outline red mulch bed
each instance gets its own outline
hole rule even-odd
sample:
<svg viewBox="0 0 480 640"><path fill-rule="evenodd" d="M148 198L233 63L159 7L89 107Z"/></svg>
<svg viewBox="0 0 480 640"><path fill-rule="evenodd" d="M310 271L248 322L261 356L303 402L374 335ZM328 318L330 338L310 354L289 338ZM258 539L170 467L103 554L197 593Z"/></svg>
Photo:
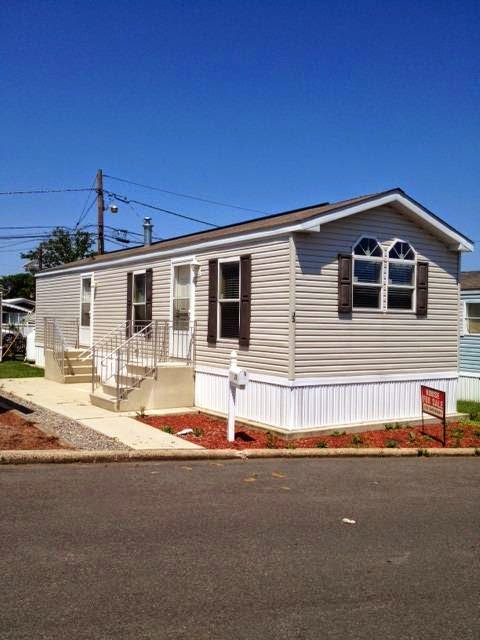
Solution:
<svg viewBox="0 0 480 640"><path fill-rule="evenodd" d="M34 423L25 419L15 411L9 410L4 411L0 409L0 450L64 449L68 447L63 446L57 437L49 435L37 428Z"/></svg>
<svg viewBox="0 0 480 640"><path fill-rule="evenodd" d="M187 428L198 429L200 433L181 436L208 449L286 448L312 448L324 445L329 448L358 447L372 447L429 448L442 446L443 428L441 424L427 425L423 434L420 427L398 428L365 431L357 434L347 433L339 429L336 435L317 436L292 440L286 440L266 431L253 429L242 424L236 423L236 441L230 444L226 439L226 420L199 413L157 416L146 416L137 418L142 422L158 429L170 429L173 434ZM468 425L455 422L447 425L447 447L480 447L480 425Z"/></svg>

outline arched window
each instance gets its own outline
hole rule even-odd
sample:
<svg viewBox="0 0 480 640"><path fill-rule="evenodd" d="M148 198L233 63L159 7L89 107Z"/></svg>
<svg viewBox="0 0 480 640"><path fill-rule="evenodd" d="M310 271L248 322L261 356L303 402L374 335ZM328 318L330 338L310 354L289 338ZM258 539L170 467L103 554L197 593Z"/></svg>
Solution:
<svg viewBox="0 0 480 640"><path fill-rule="evenodd" d="M387 308L397 310L413 310L414 306L415 280L416 270L416 253L410 243L399 240L396 240L388 252L388 283Z"/></svg>
<svg viewBox="0 0 480 640"><path fill-rule="evenodd" d="M353 308L381 309L382 303L383 257L383 249L375 238L363 237L357 242L353 248Z"/></svg>

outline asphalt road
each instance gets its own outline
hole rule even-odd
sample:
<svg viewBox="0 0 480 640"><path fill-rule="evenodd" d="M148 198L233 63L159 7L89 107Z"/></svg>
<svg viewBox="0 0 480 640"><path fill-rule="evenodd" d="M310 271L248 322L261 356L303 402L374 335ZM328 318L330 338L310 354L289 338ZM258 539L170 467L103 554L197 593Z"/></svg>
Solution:
<svg viewBox="0 0 480 640"><path fill-rule="evenodd" d="M480 638L480 459L417 459L294 460L78 465L0 468L1 509L0 514L0 638L13 640L100 639L240 639L244 640L315 639L412 639L459 640ZM341 523L343 516L357 520L355 525Z"/></svg>

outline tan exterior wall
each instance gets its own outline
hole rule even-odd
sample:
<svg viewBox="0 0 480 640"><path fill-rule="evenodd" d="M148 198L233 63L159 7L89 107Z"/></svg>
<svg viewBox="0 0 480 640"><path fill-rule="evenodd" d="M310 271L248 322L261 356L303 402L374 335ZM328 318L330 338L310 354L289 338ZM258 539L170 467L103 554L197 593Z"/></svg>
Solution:
<svg viewBox="0 0 480 640"><path fill-rule="evenodd" d="M238 365L256 372L284 376L288 376L288 344L289 290L289 246L288 237L274 241L245 244L234 249L221 250L197 256L200 266L196 292L196 316L198 328L197 353L197 364L202 366L229 367L231 350L236 348L238 355ZM208 292L208 260L212 258L224 258L243 255L252 254L252 281L251 324L250 345L248 349L238 348L238 341L220 340L213 346L207 344Z"/></svg>
<svg viewBox="0 0 480 640"><path fill-rule="evenodd" d="M447 371L457 370L458 360L458 284L457 255L423 228L390 208L383 208L360 214L322 226L319 233L296 235L296 278L295 377L348 376L375 374ZM414 312L353 311L351 318L338 317L337 305L338 253L350 253L355 242L361 235L374 236L384 247L389 247L394 239L409 241L418 253L418 259L429 261L429 297L428 318L418 318Z"/></svg>
<svg viewBox="0 0 480 640"><path fill-rule="evenodd" d="M289 257L289 242L287 237L281 239L238 245L233 249L224 249L194 254L200 266L195 286L195 318L197 322L196 361L198 365L215 367L228 367L231 349L237 349L239 365L256 372L284 376L288 375ZM212 258L223 258L252 254L252 295L250 348L239 350L238 341L219 340L215 346L207 345L208 277L208 260ZM127 272L149 268L153 268L153 319L170 319L172 263L171 258L146 261L144 257L140 264L105 267L93 271L95 286L93 315L94 337L95 342L126 319ZM80 279L86 272L48 276L37 279L37 292L38 318L43 323L43 316L53 316L59 319L78 319L80 307ZM43 331L39 331L38 345L43 344Z"/></svg>
<svg viewBox="0 0 480 640"><path fill-rule="evenodd" d="M79 317L80 307L80 274L60 274L51 278L38 278L36 281L36 332L35 340L37 345L43 345L44 341L44 317L50 317L68 320L63 324L62 329L67 336L73 339L74 323Z"/></svg>

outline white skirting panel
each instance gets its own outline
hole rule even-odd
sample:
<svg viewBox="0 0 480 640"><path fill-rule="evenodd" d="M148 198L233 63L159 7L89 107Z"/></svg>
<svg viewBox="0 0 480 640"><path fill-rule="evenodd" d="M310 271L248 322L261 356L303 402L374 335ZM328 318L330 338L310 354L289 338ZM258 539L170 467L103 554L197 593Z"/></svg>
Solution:
<svg viewBox="0 0 480 640"><path fill-rule="evenodd" d="M34 360L36 365L43 367L45 366L45 361L44 350L43 346L41 346L35 345L34 356Z"/></svg>
<svg viewBox="0 0 480 640"><path fill-rule="evenodd" d="M460 372L459 376L457 396L459 400L468 400L480 402L480 373L466 375Z"/></svg>
<svg viewBox="0 0 480 640"><path fill-rule="evenodd" d="M364 379L355 382L353 378L322 380L298 379L292 382L283 378L251 375L246 389L237 391L237 417L291 430L337 426L366 422L387 421L420 418L420 384L447 391L447 413L456 412L457 372L450 372L444 375L436 374L422 376L418 374L407 376L388 376ZM227 370L205 369L196 370L195 401L197 407L223 413L227 413L228 391Z"/></svg>
<svg viewBox="0 0 480 640"><path fill-rule="evenodd" d="M250 380L246 388L237 390L237 416L273 426L282 427L289 423L289 394L292 390L284 386L258 381ZM207 372L201 372L197 370L195 376L195 403L197 407L227 414L228 406L228 372L221 370L217 373Z"/></svg>

